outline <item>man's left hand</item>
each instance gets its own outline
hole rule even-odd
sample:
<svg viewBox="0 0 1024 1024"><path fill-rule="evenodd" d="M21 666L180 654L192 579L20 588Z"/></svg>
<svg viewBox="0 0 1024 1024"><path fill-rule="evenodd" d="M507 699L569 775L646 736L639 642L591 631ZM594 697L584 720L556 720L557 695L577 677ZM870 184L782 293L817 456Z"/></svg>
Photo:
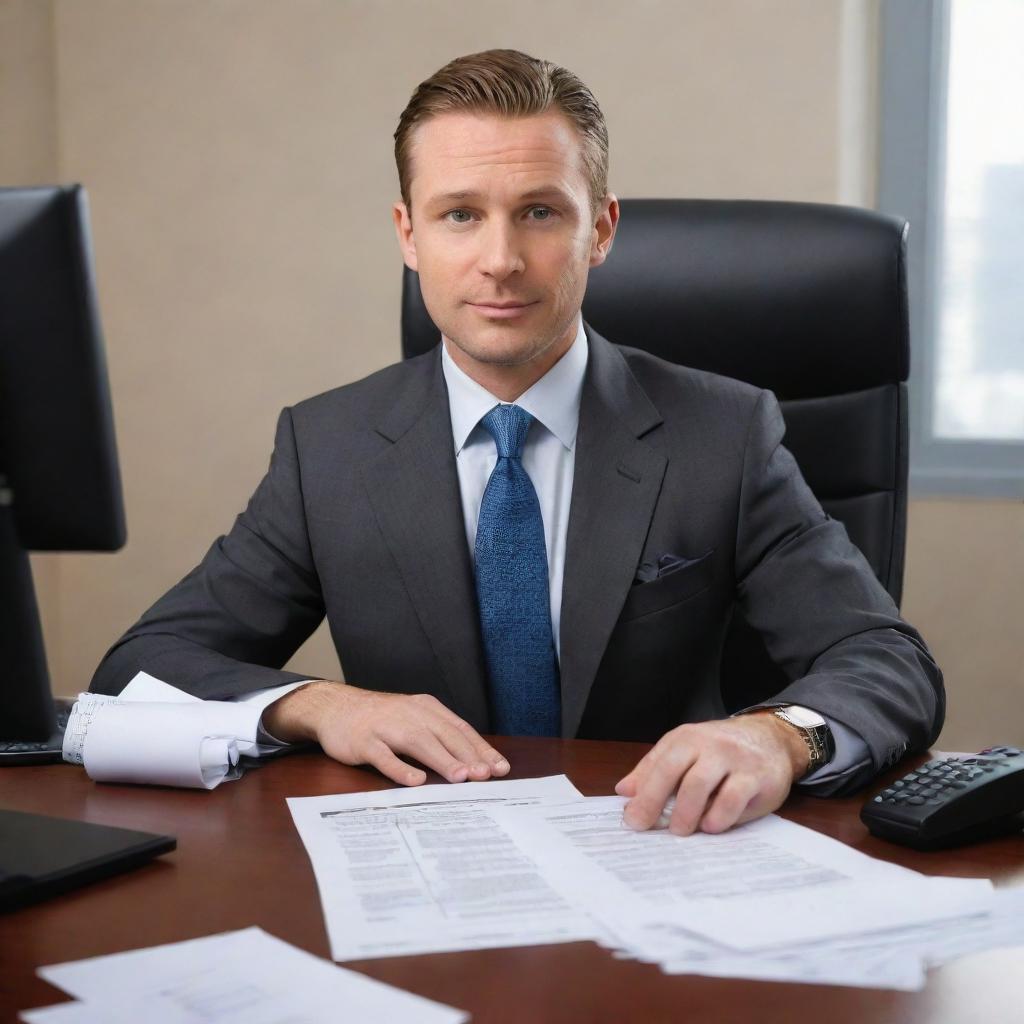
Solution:
<svg viewBox="0 0 1024 1024"><path fill-rule="evenodd" d="M625 807L624 823L637 830L649 829L657 823L670 797L676 797L668 829L677 835L688 835L697 830L716 834L774 811L784 802L793 783L804 775L809 763L809 752L798 730L777 718L770 710L761 710L734 718L681 725L664 736L615 787L616 793L631 798Z"/></svg>

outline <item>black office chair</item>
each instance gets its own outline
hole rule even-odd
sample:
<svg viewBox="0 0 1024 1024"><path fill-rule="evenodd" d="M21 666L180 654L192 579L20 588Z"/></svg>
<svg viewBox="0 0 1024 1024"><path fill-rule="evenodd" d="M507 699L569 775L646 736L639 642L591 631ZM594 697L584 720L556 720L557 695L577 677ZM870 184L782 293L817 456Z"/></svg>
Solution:
<svg viewBox="0 0 1024 1024"><path fill-rule="evenodd" d="M897 605L902 593L907 491L909 331L906 284L906 222L859 209L827 205L760 201L662 200L622 200L622 218L610 258L591 274L583 310L585 320L610 341L643 349L667 360L733 377L775 391L787 424L786 443L826 512L842 522ZM727 708L738 709L779 690L786 680L769 660L759 637L737 616L723 652L722 685ZM428 351L440 338L422 303L417 275L406 269L403 280L402 347L405 358Z"/></svg>

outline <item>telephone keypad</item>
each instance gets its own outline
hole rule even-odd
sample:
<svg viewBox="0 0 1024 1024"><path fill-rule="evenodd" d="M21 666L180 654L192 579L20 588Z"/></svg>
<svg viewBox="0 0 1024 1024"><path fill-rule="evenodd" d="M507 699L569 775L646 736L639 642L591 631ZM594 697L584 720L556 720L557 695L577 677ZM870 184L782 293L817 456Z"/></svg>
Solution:
<svg viewBox="0 0 1024 1024"><path fill-rule="evenodd" d="M1011 826L1016 811L1024 818L1024 751L1009 746L996 746L963 758L948 757L930 761L894 781L866 804L862 812L862 819L876 835L924 848L940 845L944 837L968 839L968 830L979 831L987 822L1002 818Z"/></svg>

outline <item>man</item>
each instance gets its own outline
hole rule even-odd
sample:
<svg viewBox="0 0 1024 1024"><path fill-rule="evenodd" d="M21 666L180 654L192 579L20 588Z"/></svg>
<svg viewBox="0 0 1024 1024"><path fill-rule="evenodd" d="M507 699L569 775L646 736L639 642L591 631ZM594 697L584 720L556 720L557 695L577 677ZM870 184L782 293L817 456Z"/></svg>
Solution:
<svg viewBox="0 0 1024 1024"><path fill-rule="evenodd" d="M819 793L852 790L911 747L923 748L936 736L943 719L942 678L919 636L906 625L841 526L824 516L783 447L781 417L772 395L731 380L672 366L637 351L615 348L582 323L580 310L590 267L602 264L613 244L620 206L607 188L607 134L599 107L587 88L568 71L513 51L491 51L455 60L417 88L395 132L401 195L393 214L403 259L419 276L425 303L444 340L436 351L284 410L269 471L231 532L112 648L99 668L92 688L117 693L140 668L205 698L252 698L264 706L263 726L281 741L314 740L341 762L373 765L397 783L423 783L417 761L453 782L504 775L510 767L481 731L659 740L616 789L629 798L625 818L634 828L650 828L674 795L673 832L719 831L776 809L798 780ZM766 706L726 720L717 679L722 636L737 603L792 682ZM278 669L327 613L348 684L308 679Z"/></svg>

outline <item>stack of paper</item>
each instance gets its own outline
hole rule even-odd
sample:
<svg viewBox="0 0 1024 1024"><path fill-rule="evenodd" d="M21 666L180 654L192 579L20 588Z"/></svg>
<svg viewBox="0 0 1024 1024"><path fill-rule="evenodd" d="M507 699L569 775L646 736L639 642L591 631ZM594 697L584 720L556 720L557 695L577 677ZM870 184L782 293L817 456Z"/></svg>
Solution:
<svg viewBox="0 0 1024 1024"><path fill-rule="evenodd" d="M622 825L624 798L610 797L516 811L498 810L492 815L533 858L563 898L586 906L612 940L601 940L622 955L660 964L666 972L916 990L923 986L927 968L964 954L998 946L1024 944L1024 890L994 891L988 880L929 877L868 857L841 843L772 815L720 835L675 836L664 829L638 833Z"/></svg>
<svg viewBox="0 0 1024 1024"><path fill-rule="evenodd" d="M582 798L564 777L481 783L289 800L291 812L313 863L335 960L437 951L592 939L624 956L659 963L666 972L911 989L922 987L926 968L965 953L1024 942L1024 891L995 892L988 880L928 877L872 858L815 832L772 815L720 835L676 836L663 829L637 833L622 825L623 797Z"/></svg>
<svg viewBox="0 0 1024 1024"><path fill-rule="evenodd" d="M47 981L80 1000L20 1013L25 1024L196 1024L336 1024L339 1020L356 1024L392 1024L397 1021L419 1024L460 1024L470 1018L467 1014L335 966L255 928L42 968L37 972Z"/></svg>

